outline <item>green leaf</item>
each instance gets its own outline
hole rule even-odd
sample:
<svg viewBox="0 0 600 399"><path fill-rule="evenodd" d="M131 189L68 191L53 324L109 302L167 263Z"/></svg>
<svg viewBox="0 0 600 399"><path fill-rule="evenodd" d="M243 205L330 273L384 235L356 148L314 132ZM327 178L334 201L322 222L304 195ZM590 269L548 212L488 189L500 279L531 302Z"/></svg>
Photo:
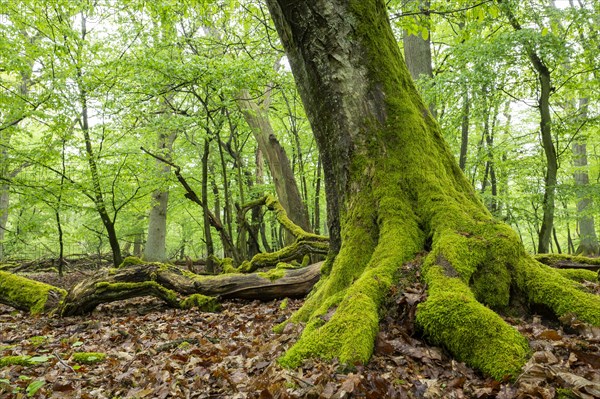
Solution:
<svg viewBox="0 0 600 399"><path fill-rule="evenodd" d="M547 27L544 27L541 32L542 37L543 36L546 36L547 35L549 30L548 29Z"/></svg>
<svg viewBox="0 0 600 399"><path fill-rule="evenodd" d="M37 356L31 357L31 358L27 360L32 363L42 363L47 362L50 358L50 356L42 355L44 356Z"/></svg>
<svg viewBox="0 0 600 399"><path fill-rule="evenodd" d="M83 342L81 341L77 341L75 342L70 346L74 347L78 347L83 345Z"/></svg>
<svg viewBox="0 0 600 399"><path fill-rule="evenodd" d="M429 31L427 27L422 27L421 31L421 35L423 39L424 40L428 40L429 36Z"/></svg>
<svg viewBox="0 0 600 399"><path fill-rule="evenodd" d="M10 385L10 380L6 379L0 379L0 383L2 383Z"/></svg>
<svg viewBox="0 0 600 399"><path fill-rule="evenodd" d="M29 384L26 389L26 393L28 397L30 397L34 396L41 387L45 385L46 381L44 380L36 380Z"/></svg>

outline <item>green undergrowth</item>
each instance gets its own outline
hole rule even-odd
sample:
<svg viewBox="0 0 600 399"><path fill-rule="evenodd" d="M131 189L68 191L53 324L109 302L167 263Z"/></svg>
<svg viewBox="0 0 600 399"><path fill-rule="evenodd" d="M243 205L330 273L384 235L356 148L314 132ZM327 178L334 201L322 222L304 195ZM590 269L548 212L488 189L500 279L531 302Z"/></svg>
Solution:
<svg viewBox="0 0 600 399"><path fill-rule="evenodd" d="M30 362L31 356L25 355L21 355L23 356L9 356L1 357L0 360L0 367L4 367L12 365L13 365L29 366L33 364Z"/></svg>

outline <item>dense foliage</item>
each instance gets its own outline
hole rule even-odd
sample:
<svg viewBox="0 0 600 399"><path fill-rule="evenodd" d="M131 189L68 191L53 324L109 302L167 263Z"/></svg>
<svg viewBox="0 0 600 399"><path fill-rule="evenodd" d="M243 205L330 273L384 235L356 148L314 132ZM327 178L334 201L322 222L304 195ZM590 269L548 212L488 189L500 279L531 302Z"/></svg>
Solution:
<svg viewBox="0 0 600 399"><path fill-rule="evenodd" d="M264 111L289 159L314 232L327 232L318 152L282 50L263 3L252 1L75 1L4 1L0 1L0 231L1 257L8 259L35 258L110 252L109 230L112 223L122 252L141 254L148 231L148 218L157 192L168 192L166 252L168 258L204 258L209 254L207 233L214 235L216 256L230 255L216 230L205 229L204 209L184 198L185 191L165 165L139 148L171 161L199 195L206 191L206 207L217 217L234 243L241 237L243 224L255 225L260 233L260 251L282 247L286 239L271 214L247 214L241 221L235 207L275 191L273 179L238 100L244 91ZM457 159L463 145L467 150L463 169L491 211L514 227L529 250L537 250L545 190L556 190L553 252L575 252L579 246L581 218L600 217L600 120L599 2L568 2L456 1L392 1L388 3L400 45L403 33L431 40L433 75L419 78L419 88L434 112ZM542 145L538 107L540 83L527 51L533 50L551 71L552 87L550 99L552 139L559 167L556 187L545 186L547 163ZM510 25L509 13L519 21L521 30ZM587 207L577 207L583 199L589 200ZM582 147L588 163L582 165Z"/></svg>

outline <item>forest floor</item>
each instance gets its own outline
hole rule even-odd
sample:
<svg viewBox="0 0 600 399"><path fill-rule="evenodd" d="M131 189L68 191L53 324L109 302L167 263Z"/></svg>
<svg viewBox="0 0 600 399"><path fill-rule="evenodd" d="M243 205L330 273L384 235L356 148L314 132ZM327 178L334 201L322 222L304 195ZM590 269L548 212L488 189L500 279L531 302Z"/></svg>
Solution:
<svg viewBox="0 0 600 399"><path fill-rule="evenodd" d="M0 398L46 397L71 398L425 398L600 398L600 329L581 327L578 333L565 331L556 324L544 322L538 317L506 319L530 340L533 356L516 383L498 382L482 376L463 364L454 360L439 348L426 345L413 331L415 305L425 297L423 287L416 284L404 292L393 294L376 343L375 353L368 365L345 370L335 362L308 361L298 370L281 369L275 360L298 338L300 326L288 325L282 334L273 333L272 328L289 317L302 304L302 300L252 301L225 301L219 313L171 309L155 299L139 298L100 306L87 317L33 317L0 304L0 357L29 354L31 366L12 365L0 368ZM48 272L30 276L55 285L69 286L82 277L82 273L74 273L61 280ZM98 352L107 356L96 363L78 363L72 355L78 352Z"/></svg>

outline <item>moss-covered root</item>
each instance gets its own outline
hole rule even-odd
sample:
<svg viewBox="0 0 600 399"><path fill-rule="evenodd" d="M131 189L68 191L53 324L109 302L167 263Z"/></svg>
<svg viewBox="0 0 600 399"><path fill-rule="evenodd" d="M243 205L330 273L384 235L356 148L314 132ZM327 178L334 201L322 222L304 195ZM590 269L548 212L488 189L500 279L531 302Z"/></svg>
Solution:
<svg viewBox="0 0 600 399"><path fill-rule="evenodd" d="M518 331L506 323L494 312L477 301L468 286L459 278L446 276L441 266L432 266L426 272L424 277L428 285L428 299L417 307L417 323L423 329L425 336L435 344L443 345L458 359L497 379L501 379L507 376L517 377L527 360L529 352L528 342Z"/></svg>
<svg viewBox="0 0 600 399"><path fill-rule="evenodd" d="M63 300L67 294L66 290L10 273L0 271L0 302L17 309L29 312L32 314L37 314L51 311L58 308L59 305Z"/></svg>
<svg viewBox="0 0 600 399"><path fill-rule="evenodd" d="M540 263L529 257L522 257L516 267L516 282L518 287L528 298L531 303L548 306L558 317L573 313L579 320L600 327L600 296L585 292L581 285L562 275L560 271Z"/></svg>
<svg viewBox="0 0 600 399"><path fill-rule="evenodd" d="M578 282L582 282L587 281L592 282L596 282L600 280L599 276L597 273L590 270L580 269L555 269L557 273L568 279Z"/></svg>
<svg viewBox="0 0 600 399"><path fill-rule="evenodd" d="M410 215L410 210L406 208L406 214L398 211L403 204L395 196L394 205L388 203L386 198L380 200L379 216L383 216L380 220L378 242L373 236L373 230L369 229L369 224L374 222L371 214L372 207L369 196L363 198L365 207L360 207L350 216L354 219L346 225L342 233L344 238L340 252L333 262L330 274L322 280L301 309L293 316L292 321L308 321L299 341L280 358L280 363L286 367L297 367L307 358L316 357L327 360L336 358L343 364L366 363L371 357L379 327L379 312L384 299L395 279L402 263L413 258L422 245L422 236L416 233L412 235L407 232L417 232L416 219L404 216ZM322 272L327 273L327 265Z"/></svg>

